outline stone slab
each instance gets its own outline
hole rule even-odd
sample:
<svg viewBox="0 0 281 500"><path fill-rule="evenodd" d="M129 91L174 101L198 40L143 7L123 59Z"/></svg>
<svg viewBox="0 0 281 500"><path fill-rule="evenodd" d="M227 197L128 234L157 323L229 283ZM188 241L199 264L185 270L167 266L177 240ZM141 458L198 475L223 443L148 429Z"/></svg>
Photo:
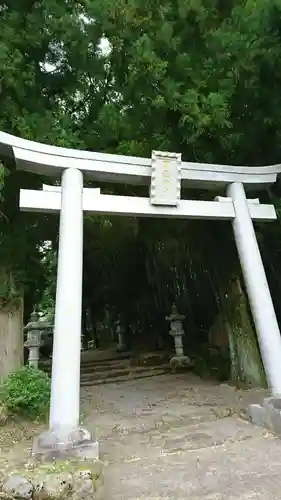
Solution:
<svg viewBox="0 0 281 500"><path fill-rule="evenodd" d="M216 421L207 422L196 425L183 426L174 433L171 430L169 438L166 439L164 443L164 452L169 453L174 453L180 451L198 450L210 447L219 446L226 443L244 441L251 438L261 438L265 433L265 431L259 428L254 428L247 422L234 417L230 417L226 418L223 418Z"/></svg>
<svg viewBox="0 0 281 500"><path fill-rule="evenodd" d="M251 422L255 425L262 427L266 427L265 424L266 419L265 412L265 408L261 405L257 404L253 404L249 406L248 415L250 419Z"/></svg>
<svg viewBox="0 0 281 500"><path fill-rule="evenodd" d="M47 461L62 458L66 459L69 458L75 458L99 460L99 443L94 439L89 431L83 428L70 429L62 427L63 428L50 429L44 432L33 441L32 454L34 458L42 459Z"/></svg>
<svg viewBox="0 0 281 500"><path fill-rule="evenodd" d="M250 405L248 412L251 422L255 425L263 427L267 429L279 437L281 437L281 398L271 397L264 399L263 405L255 404Z"/></svg>
<svg viewBox="0 0 281 500"><path fill-rule="evenodd" d="M230 443L215 448L211 447L200 450L194 450L156 458L148 456L132 462L112 465L106 474L105 483L107 498L114 498L114 500L153 500L159 499L172 500L231 500L280 500L281 481L280 470L280 462L281 442L275 438L247 440L236 443Z"/></svg>

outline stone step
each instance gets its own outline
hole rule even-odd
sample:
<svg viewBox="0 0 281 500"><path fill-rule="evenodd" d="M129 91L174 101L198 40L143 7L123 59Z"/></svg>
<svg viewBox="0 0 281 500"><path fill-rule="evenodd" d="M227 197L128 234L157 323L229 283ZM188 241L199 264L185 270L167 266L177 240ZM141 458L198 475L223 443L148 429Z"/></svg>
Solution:
<svg viewBox="0 0 281 500"><path fill-rule="evenodd" d="M121 376L114 378L96 379L85 381L81 381L81 386L83 387L108 384L114 383L120 383L132 380L142 379L146 378L150 378L166 374L167 370L159 368L155 368L153 369L148 370L141 372L133 373Z"/></svg>
<svg viewBox="0 0 281 500"><path fill-rule="evenodd" d="M96 350L92 351L81 351L81 363L84 364L93 363L97 364L108 363L116 361L120 361L132 358L135 355L131 351L121 352L120 353L115 350Z"/></svg>
<svg viewBox="0 0 281 500"><path fill-rule="evenodd" d="M147 370L151 368L167 366L167 363L163 363L155 365L148 365L150 366L142 365L132 365L129 359L127 362L118 362L102 364L94 365L96 364L88 364L86 365L82 364L80 372L82 377L90 374L96 377L111 377L117 375L121 373L125 374L134 371L142 371ZM49 374L51 373L51 366L41 368Z"/></svg>
<svg viewBox="0 0 281 500"><path fill-rule="evenodd" d="M94 360L90 359L86 360L81 359L81 373L92 372L108 371L125 369L134 368L149 368L149 367L166 365L168 358L163 356L154 356L153 359L145 358L139 361L138 358L129 356L122 358L109 359L101 360ZM40 362L40 368L47 372L51 372L51 360Z"/></svg>
<svg viewBox="0 0 281 500"><path fill-rule="evenodd" d="M90 372L99 372L108 370L123 369L127 369L131 364L130 359L126 359L122 360L117 360L95 363L97 362L88 362L86 363L82 362L81 365L81 373ZM42 364L41 367L44 371L49 372L51 371L51 363L47 363L49 364Z"/></svg>
<svg viewBox="0 0 281 500"><path fill-rule="evenodd" d="M171 367L167 361L167 355L162 353L148 353L139 357L131 354L133 353L110 353L106 358L106 353L94 351L93 353L88 351L81 356L81 369L80 373L82 386L87 386L126 381L134 379L151 377L164 374L171 371ZM40 368L50 374L51 372L51 361L50 360L40 363Z"/></svg>
<svg viewBox="0 0 281 500"><path fill-rule="evenodd" d="M136 380L134 379L153 377L158 375L162 375L166 373L171 373L171 369L170 365L166 364L158 367L146 367L142 366L138 367L131 367L108 371L104 370L98 371L99 370L93 371L81 372L81 376L80 381L82 387L88 386L114 383L123 382L129 380Z"/></svg>
<svg viewBox="0 0 281 500"><path fill-rule="evenodd" d="M124 353L117 353L114 357L112 352L109 357L98 357L90 356L88 352L83 352L87 354L82 353L81 358L81 366L92 366L111 365L115 363L129 363L133 365L159 365L165 363L172 357L172 353L149 353L139 356L136 355L130 352ZM53 360L49 359L40 361L40 366L45 369L50 368Z"/></svg>
<svg viewBox="0 0 281 500"><path fill-rule="evenodd" d="M126 370L130 368L131 364L129 358L128 360L118 361L117 360L112 362L100 363L97 364L93 363L81 364L81 374L90 372L93 373L111 371Z"/></svg>
<svg viewBox="0 0 281 500"><path fill-rule="evenodd" d="M122 367L120 369L108 371L103 370L102 372L97 370L92 372L90 371L85 372L81 372L81 382L89 380L96 380L115 379L121 376L125 376L130 379L139 374L154 371L159 369L166 372L171 369L169 365L163 365L160 367L132 367L130 366L126 368Z"/></svg>
<svg viewBox="0 0 281 500"><path fill-rule="evenodd" d="M106 362L95 364L97 363L86 363L88 364L82 363L81 366L81 373L90 372L99 372L109 370L107 371L119 370L123 369L124 370L128 369L145 368L167 365L167 359L160 360L151 364L139 363L135 363L133 358L128 359L120 360L115 360L111 362Z"/></svg>

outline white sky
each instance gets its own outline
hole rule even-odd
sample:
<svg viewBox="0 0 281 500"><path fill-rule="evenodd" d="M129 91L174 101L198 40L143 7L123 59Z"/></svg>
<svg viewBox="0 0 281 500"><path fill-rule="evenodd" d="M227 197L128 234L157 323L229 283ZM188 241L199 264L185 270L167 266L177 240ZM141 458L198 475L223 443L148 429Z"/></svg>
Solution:
<svg viewBox="0 0 281 500"><path fill-rule="evenodd" d="M102 38L98 46L98 48L101 52L103 55L107 55L110 53L111 49L111 47L110 43L106 38ZM57 67L48 63L43 63L42 65L41 63L41 68L45 70L47 72L51 72L55 71L56 68Z"/></svg>
<svg viewBox="0 0 281 500"><path fill-rule="evenodd" d="M109 42L106 38L102 38L100 43L99 46L100 49L103 54L106 55L110 53L111 47Z"/></svg>

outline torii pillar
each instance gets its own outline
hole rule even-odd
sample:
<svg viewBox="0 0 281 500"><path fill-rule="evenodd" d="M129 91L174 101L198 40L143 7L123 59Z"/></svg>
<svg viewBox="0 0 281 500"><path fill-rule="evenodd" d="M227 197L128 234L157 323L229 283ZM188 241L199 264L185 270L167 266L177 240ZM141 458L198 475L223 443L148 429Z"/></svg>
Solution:
<svg viewBox="0 0 281 500"><path fill-rule="evenodd" d="M80 170L69 168L62 173L61 188L61 204L59 238L58 266L57 271L56 301L54 331L53 357L52 364L52 382L50 417L50 427L54 429L61 425L74 428L79 425L80 405L80 375L81 332L82 297L83 234L83 175Z"/></svg>
<svg viewBox="0 0 281 500"><path fill-rule="evenodd" d="M99 459L99 449L98 444L87 430L79 426L80 408L80 371L81 337L82 293L83 239L83 173L74 167L63 170L61 181L61 187L45 187L45 191L53 191L54 197L54 203L50 208L57 212L57 202L60 198L60 214L59 245L57 275L56 300L52 365L50 420L49 430L45 432L34 441L33 454L39 454L51 458L62 455L78 456ZM92 189L93 194L101 191L98 189Z"/></svg>
<svg viewBox="0 0 281 500"><path fill-rule="evenodd" d="M228 196L232 199L235 212L235 217L232 222L234 234L245 283L258 338L259 344L267 379L273 394L276 397L281 397L281 372L280 368L281 338L278 324L266 276L252 220L249 213L249 209L243 184L237 182L229 185L227 191Z"/></svg>

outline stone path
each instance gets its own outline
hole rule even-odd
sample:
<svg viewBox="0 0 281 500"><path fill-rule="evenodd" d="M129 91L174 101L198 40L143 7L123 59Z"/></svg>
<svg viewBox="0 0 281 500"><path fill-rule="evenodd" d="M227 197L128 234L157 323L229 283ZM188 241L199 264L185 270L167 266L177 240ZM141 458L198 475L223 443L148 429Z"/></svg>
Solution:
<svg viewBox="0 0 281 500"><path fill-rule="evenodd" d="M82 396L86 424L95 425L101 445L101 457L107 461L105 500L143 500L174 499L237 500L256 499L268 500L281 499L281 441L259 428L253 426L243 419L243 411L250 402L261 402L265 395L265 391L237 391L227 386L204 382L195 376L186 375L166 375L153 378L83 389Z"/></svg>

